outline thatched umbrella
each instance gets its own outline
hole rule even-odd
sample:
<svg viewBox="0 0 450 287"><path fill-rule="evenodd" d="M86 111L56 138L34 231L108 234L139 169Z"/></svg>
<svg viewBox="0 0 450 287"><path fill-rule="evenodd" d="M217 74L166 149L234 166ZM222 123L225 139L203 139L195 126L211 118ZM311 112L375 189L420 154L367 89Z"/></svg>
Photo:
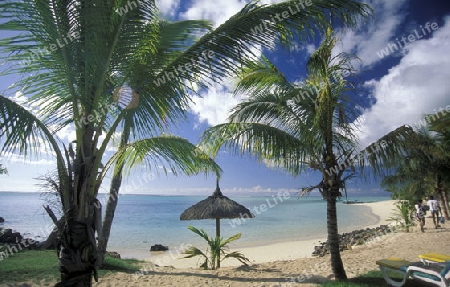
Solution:
<svg viewBox="0 0 450 287"><path fill-rule="evenodd" d="M242 217L253 218L254 216L249 209L233 200L230 199L222 194L219 187L219 179L217 179L216 184L216 189L212 195L185 210L180 216L180 220L188 220L211 219L216 219L216 236L220 238L220 218L237 218ZM220 263L218 261L218 267L220 267Z"/></svg>

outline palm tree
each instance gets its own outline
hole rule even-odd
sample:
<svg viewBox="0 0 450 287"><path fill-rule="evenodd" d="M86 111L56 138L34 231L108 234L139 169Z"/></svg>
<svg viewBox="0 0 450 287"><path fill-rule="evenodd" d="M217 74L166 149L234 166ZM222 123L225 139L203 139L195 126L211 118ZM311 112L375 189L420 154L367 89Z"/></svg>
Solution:
<svg viewBox="0 0 450 287"><path fill-rule="evenodd" d="M247 264L250 263L249 259L244 256L241 252L237 251L229 252L228 247L229 243L237 240L241 237L241 233L236 234L226 239L222 237L218 236L212 237L208 235L206 231L202 229L198 229L192 226L188 226L189 231L190 230L202 238L207 242L208 248L207 252L202 252L198 247L191 246L182 253L188 255L183 258L192 258L198 256L204 257L205 261L199 266L206 270L210 269L213 270L220 268L220 262L228 258L234 258L239 261L245 265L249 265Z"/></svg>
<svg viewBox="0 0 450 287"><path fill-rule="evenodd" d="M278 69L266 58L244 71L235 92L249 97L234 108L226 123L207 129L203 136L204 150L215 156L221 146L231 147L235 152L249 152L255 155L261 160L269 161L273 166L280 167L295 176L306 168L317 170L322 174L322 181L314 186L302 189L305 193L317 188L327 203L327 229L330 248L332 269L336 279L346 279L346 274L340 257L336 207L336 201L345 187L345 180L357 168L364 172L367 165L373 166L374 175L385 173L387 166L401 148L401 139L413 132L409 127L401 127L387 135L358 154L352 119L356 117L358 109L350 94L354 86L340 75L352 73L351 58L343 54L332 57L332 50L337 41L328 29L327 37L319 48L311 56L307 64L308 76L304 84L290 83Z"/></svg>
<svg viewBox="0 0 450 287"><path fill-rule="evenodd" d="M101 261L98 252L105 244L97 194L109 169L113 169L117 178L113 180L111 189L115 192L120 186L121 174L140 162L161 163L174 172L190 174L208 170L221 171L213 161L184 139L163 134L170 125L184 118L190 93L197 91L191 83L198 83L202 87L222 76L233 75L253 59L254 47L271 47L279 39L289 41L293 38L304 38L314 31L319 31L328 24L330 12L345 25L354 25L358 15L367 15L368 7L355 1L331 0L315 0L307 9L299 10L297 1L290 1L268 6L262 6L252 2L222 25L211 32L211 25L205 21L184 21L172 23L159 19L159 13L154 1L109 1L89 0L48 1L32 0L21 2L8 0L0 2L0 16L3 20L0 29L14 31L14 35L0 42L0 56L10 68L3 74L20 74L24 77L16 84L29 100L22 105L0 96L0 135L3 139L3 152L38 153L44 146L54 153L60 185L60 197L63 209L64 227L58 248L62 284L66 286L90 286L92 277ZM56 137L57 132L70 125L75 128L76 136L73 143L64 144ZM123 134L119 148L113 155L107 153L107 148L113 141L115 134ZM287 11L290 16L281 18Z"/></svg>
<svg viewBox="0 0 450 287"><path fill-rule="evenodd" d="M448 176L450 167L450 158L445 145L445 140L442 134L431 132L425 127L417 132L415 144L408 147L408 156L399 161L396 171L383 179L382 185L391 190L396 190L400 187L402 187L403 192L397 195L415 202L418 199L422 199L426 196L434 194L438 194L441 200L441 206L446 217L449 219L448 203L445 185L449 180Z"/></svg>
<svg viewBox="0 0 450 287"><path fill-rule="evenodd" d="M449 168L450 170L450 157L449 153L450 141L450 127L448 123L450 123L450 114L446 112L439 117L432 117L430 124L430 130L438 133L438 144L441 148L440 151L441 153L438 158L441 159L441 167L442 169L439 176L436 177L436 192L439 194L446 219L450 221L450 208L449 201L448 188L450 185Z"/></svg>
<svg viewBox="0 0 450 287"><path fill-rule="evenodd" d="M100 251L105 241L102 233L101 216L101 203L97 200L98 186L94 197L88 193L83 194L76 189L79 178L79 160L71 154L71 150L57 144L58 139L41 121L28 111L9 99L0 96L0 102L6 113L5 122L10 123L7 127L11 137L22 136L35 138L40 137L46 139L52 147L57 159L59 181L58 185L63 211L64 226L58 231L62 233L60 243L57 247L61 266L61 282L74 282L79 280L81 286L90 286L91 274L100 265L103 254L97 252L97 243ZM179 137L167 135L162 135L149 138L141 139L128 144L117 151L95 177L94 185L99 186L110 168L113 162L124 169L129 170L133 164L143 162L147 157L175 173L193 174L210 171L218 174L220 169L211 158L199 153L196 146ZM53 214L47 209L57 227L61 225ZM21 150L25 150L27 142L17 147ZM67 190L72 197L65 198ZM98 243L93 236L97 231ZM83 217L85 211L89 216ZM8 151L15 151L11 147ZM83 201L86 206L81 207ZM79 264L75 264L78 260Z"/></svg>

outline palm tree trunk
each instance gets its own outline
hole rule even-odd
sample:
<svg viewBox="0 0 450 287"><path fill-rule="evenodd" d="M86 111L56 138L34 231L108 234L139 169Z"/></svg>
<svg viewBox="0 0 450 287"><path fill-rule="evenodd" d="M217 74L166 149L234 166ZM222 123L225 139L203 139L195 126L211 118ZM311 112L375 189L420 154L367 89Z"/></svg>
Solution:
<svg viewBox="0 0 450 287"><path fill-rule="evenodd" d="M109 195L106 208L105 215L102 226L103 230L103 242L99 243L100 259L100 267L103 263L106 252L113 220L118 201L119 190L121 186L122 180L123 165L119 166L117 171L114 175L111 182ZM124 129L121 136L121 140L119 148L124 147L128 143L130 135L130 125L129 120L125 119Z"/></svg>
<svg viewBox="0 0 450 287"><path fill-rule="evenodd" d="M94 164L95 158L94 134L95 128L90 125L86 125L82 133L83 135L81 145L77 145L76 157L74 161L74 180L70 187L63 188L70 188L69 192L63 194L69 194L69 205L64 206L64 216L65 220L59 243L57 249L60 268L61 281L54 286L92 287L92 276L97 281L97 269L99 262L97 259L99 255L95 233L98 232L99 242L103 237L101 225L101 204L96 198L96 183L97 170Z"/></svg>
<svg viewBox="0 0 450 287"><path fill-rule="evenodd" d="M447 220L450 220L449 202L448 194L446 190L442 189L441 192L441 203L443 207L444 213Z"/></svg>
<svg viewBox="0 0 450 287"><path fill-rule="evenodd" d="M105 253L106 255L108 241L109 241L110 232L112 225L116 208L118 201L118 197L119 191L122 181L122 169L118 174L114 175L112 181L111 180L110 192L109 194L102 226L103 232L104 240L99 247L101 265L103 264Z"/></svg>
<svg viewBox="0 0 450 287"><path fill-rule="evenodd" d="M96 272L95 268L97 256L95 238L95 224L94 226L95 218L93 209L91 205L92 216L88 215L84 220L77 220L78 213L77 215L74 209L69 212L60 241L57 248L59 259L61 278L61 282L54 286L88 287L92 286L92 275L96 276Z"/></svg>
<svg viewBox="0 0 450 287"><path fill-rule="evenodd" d="M441 205L443 212L444 215L447 220L450 220L450 214L449 209L447 192L445 190L441 189L440 192Z"/></svg>
<svg viewBox="0 0 450 287"><path fill-rule="evenodd" d="M216 238L220 238L220 218L216 218ZM216 269L220 268L220 246L218 246L216 252L217 256L217 260Z"/></svg>
<svg viewBox="0 0 450 287"><path fill-rule="evenodd" d="M436 180L436 190L439 195L440 199L441 213L442 211L444 215L447 220L450 220L449 214L448 201L447 195L442 185L442 177L438 174L437 173Z"/></svg>
<svg viewBox="0 0 450 287"><path fill-rule="evenodd" d="M331 258L331 264L332 270L336 280L343 280L347 279L340 253L338 228L337 219L336 199L335 192L337 191L332 191L331 195L326 197L327 203L327 226L328 240Z"/></svg>

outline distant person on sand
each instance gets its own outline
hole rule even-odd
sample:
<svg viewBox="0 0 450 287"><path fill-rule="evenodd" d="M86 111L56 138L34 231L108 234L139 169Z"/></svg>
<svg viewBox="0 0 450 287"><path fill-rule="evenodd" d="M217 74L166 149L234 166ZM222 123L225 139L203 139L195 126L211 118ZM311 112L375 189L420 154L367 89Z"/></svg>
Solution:
<svg viewBox="0 0 450 287"><path fill-rule="evenodd" d="M422 203L422 199L420 199L419 201L418 199L416 206L415 204L416 213L416 217L419 222L420 228L421 228L421 232L424 232L425 218L425 212Z"/></svg>
<svg viewBox="0 0 450 287"><path fill-rule="evenodd" d="M440 208L439 203L437 200L436 201L432 195L430 195L427 204L429 207L435 227L436 228L440 227L439 222L439 212Z"/></svg>

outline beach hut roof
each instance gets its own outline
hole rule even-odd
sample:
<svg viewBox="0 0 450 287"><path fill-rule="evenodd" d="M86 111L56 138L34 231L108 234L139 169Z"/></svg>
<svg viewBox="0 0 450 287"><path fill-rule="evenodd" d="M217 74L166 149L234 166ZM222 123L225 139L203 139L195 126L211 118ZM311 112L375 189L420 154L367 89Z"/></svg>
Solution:
<svg viewBox="0 0 450 287"><path fill-rule="evenodd" d="M229 199L228 197L223 195L221 192L217 181L216 189L212 195L205 199L190 207L183 212L180 217L181 220L191 220L206 219L229 218L236 218L244 216L246 217L253 218L254 216L249 209L233 200Z"/></svg>

